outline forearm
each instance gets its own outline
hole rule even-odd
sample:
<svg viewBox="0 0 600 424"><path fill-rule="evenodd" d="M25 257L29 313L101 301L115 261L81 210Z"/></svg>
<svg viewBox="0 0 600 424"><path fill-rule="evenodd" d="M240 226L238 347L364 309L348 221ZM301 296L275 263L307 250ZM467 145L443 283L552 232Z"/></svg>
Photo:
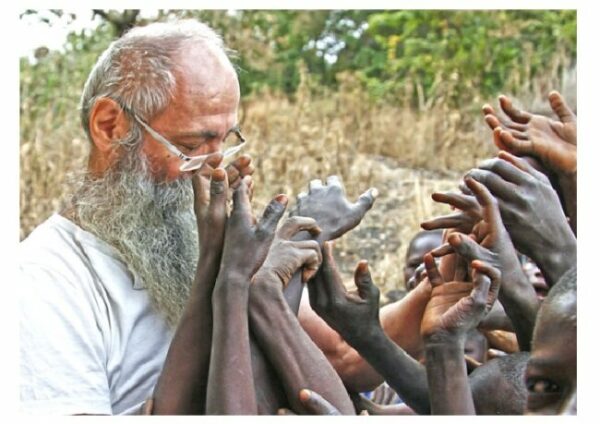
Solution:
<svg viewBox="0 0 600 424"><path fill-rule="evenodd" d="M501 287L498 300L500 301L507 315L511 321L518 341L520 351L529 351L531 348L531 341L539 304L534 288L525 280L520 281L507 284L503 283Z"/></svg>
<svg viewBox="0 0 600 424"><path fill-rule="evenodd" d="M295 315L298 315L302 294L304 285L302 283L301 279L301 275L302 271L300 270L296 271L285 288L283 293L286 300L290 308Z"/></svg>
<svg viewBox="0 0 600 424"><path fill-rule="evenodd" d="M540 249L539 253L532 258L543 274L547 284L550 287L557 283L561 276L568 270L577 263L577 249L576 238L569 229L568 232L562 232L565 236L557 238L557 243L544 249Z"/></svg>
<svg viewBox="0 0 600 424"><path fill-rule="evenodd" d="M173 338L160 376L154 391L153 414L203 414L205 410L206 394L211 347L212 321L212 309L211 300L217 267L211 267L208 260L200 264L191 293Z"/></svg>
<svg viewBox="0 0 600 424"><path fill-rule="evenodd" d="M423 285L416 288L407 294L404 298L397 302L382 307L380 311L380 320L385 333L389 338L411 356L417 359L422 355L423 349L423 342L420 333L420 324L427 304L430 298L430 290L423 289Z"/></svg>
<svg viewBox="0 0 600 424"><path fill-rule="evenodd" d="M425 368L394 343L383 331L381 327L377 327L366 337L355 340L349 340L350 344L355 348L400 396L406 404L419 414L429 414L430 410L429 401L429 394L427 382L427 376Z"/></svg>
<svg viewBox="0 0 600 424"><path fill-rule="evenodd" d="M431 408L431 413L437 415L475 415L475 410L468 380L466 366L464 358L464 342L457 341L445 343L425 343L425 356Z"/></svg>
<svg viewBox="0 0 600 424"><path fill-rule="evenodd" d="M248 282L239 282L231 286L231 281L216 282L219 288L213 293L213 325L211 358L209 371L206 408L207 414L218 415L228 414L241 415L256 415L257 408L252 369L248 322L248 287L242 287Z"/></svg>
<svg viewBox="0 0 600 424"><path fill-rule="evenodd" d="M323 354L312 342L308 336L301 328L295 316L289 308L281 292L268 295L264 290L256 291L252 287L250 306L250 322L252 329L260 345L277 372L287 393L288 399L293 409L297 411L305 410L298 400L298 394L300 390L306 388L317 391L343 414L354 414L354 408L340 379Z"/></svg>

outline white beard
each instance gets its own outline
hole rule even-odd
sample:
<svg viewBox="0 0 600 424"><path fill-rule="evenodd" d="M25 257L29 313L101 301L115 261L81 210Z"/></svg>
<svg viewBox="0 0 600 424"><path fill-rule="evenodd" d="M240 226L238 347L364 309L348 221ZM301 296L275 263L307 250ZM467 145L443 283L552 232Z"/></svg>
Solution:
<svg viewBox="0 0 600 424"><path fill-rule="evenodd" d="M113 246L119 253L122 259L142 280L157 311L164 316L171 326L175 326L179 319L193 283L198 257L198 240L196 220L193 208L193 191L190 179L178 180L171 183L157 183L149 172L146 158L137 148L124 153L124 157L100 178L93 178L87 173L78 176L75 181L76 187L72 202L79 225L86 230Z"/></svg>

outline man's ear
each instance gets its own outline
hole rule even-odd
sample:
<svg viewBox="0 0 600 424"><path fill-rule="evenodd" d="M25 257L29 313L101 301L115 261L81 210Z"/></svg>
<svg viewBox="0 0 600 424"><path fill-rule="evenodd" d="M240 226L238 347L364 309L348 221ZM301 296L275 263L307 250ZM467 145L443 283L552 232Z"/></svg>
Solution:
<svg viewBox="0 0 600 424"><path fill-rule="evenodd" d="M115 145L115 141L123 138L129 132L129 121L126 114L118 103L112 99L105 97L97 99L91 110L89 124L90 135L97 150L108 155Z"/></svg>

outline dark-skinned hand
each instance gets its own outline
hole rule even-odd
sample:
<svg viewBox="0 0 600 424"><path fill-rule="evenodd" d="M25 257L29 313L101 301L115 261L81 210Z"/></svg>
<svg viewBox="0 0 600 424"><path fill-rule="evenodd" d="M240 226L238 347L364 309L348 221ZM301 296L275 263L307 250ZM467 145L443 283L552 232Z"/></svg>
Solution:
<svg viewBox="0 0 600 424"><path fill-rule="evenodd" d="M295 272L302 267L302 282L308 281L317 271L322 261L322 256L319 244L314 240L294 241L290 239L300 231L308 231L311 235L316 236L321 232L314 219L306 217L295 216L287 218L278 230L263 264L252 279L259 284L270 284L274 282L279 291L285 288Z"/></svg>
<svg viewBox="0 0 600 424"><path fill-rule="evenodd" d="M471 262L472 274L472 283L461 281L444 281L431 254L425 254L425 262L429 280L433 288L430 300L427 305L421 324L421 335L426 343L442 343L459 340L465 341L466 335L471 329L476 328L480 321L491 308L496 298L500 283L500 272L490 265L478 260Z"/></svg>
<svg viewBox="0 0 600 424"><path fill-rule="evenodd" d="M358 340L369 337L374 328L381 328L379 317L379 289L373 284L366 260L360 261L355 269L354 280L358 292L348 292L345 288L333 257L331 243L325 242L323 249L323 263L316 276L308 285L310 302L311 306L324 321L344 338L351 345Z"/></svg>
<svg viewBox="0 0 600 424"><path fill-rule="evenodd" d="M540 267L550 284L557 281L564 266L548 265L548 255L563 257L568 253L576 253L576 239L570 228L566 217L561 207L559 197L544 174L534 169L527 161L505 152L500 152L497 158L486 161L479 168L469 171L467 175L485 186L497 200L503 221L517 250L533 259ZM573 263L573 256L569 254L569 262Z"/></svg>
<svg viewBox="0 0 600 424"><path fill-rule="evenodd" d="M561 95L554 90L548 94L549 102L559 121L540 115L536 115L516 108L507 96L499 96L500 107L509 119L500 118L490 105L484 105L483 110L486 123L494 132L494 141L498 148L520 156L526 155L538 158L546 168L560 174L571 174L577 171L577 143L576 116L571 110Z"/></svg>
<svg viewBox="0 0 600 424"><path fill-rule="evenodd" d="M252 177L246 176L234 192L233 199L233 209L227 222L223 252L222 262L236 264L236 267L229 269L221 269L221 272L232 273L236 276L235 280L248 282L264 262L274 237L277 225L285 210L287 203L287 197L281 194L275 197L267 206L260 220L256 220L252 212L249 197L249 193ZM221 274L218 279L221 280Z"/></svg>
<svg viewBox="0 0 600 424"><path fill-rule="evenodd" d="M475 225L473 233L469 236L455 233L449 236L448 243L430 252L434 256L439 256L455 252L468 261L480 260L492 266L501 272L503 284L501 289L500 298L509 316L513 322L523 349L528 349L538 304L534 288L529 282L522 268L516 252L512 244L510 237L503 224L497 202L485 186L469 177L465 177L465 183L474 194L482 210L482 220Z"/></svg>
<svg viewBox="0 0 600 424"><path fill-rule="evenodd" d="M228 176L228 180L232 189L236 189L239 185L244 177L248 175L252 175L254 173L255 169L252 163L252 158L248 155L244 154L237 158L226 166L225 167Z"/></svg>
<svg viewBox="0 0 600 424"><path fill-rule="evenodd" d="M467 234L471 233L475 225L481 220L482 216L481 207L474 196L471 194L446 192L444 193L435 192L431 196L433 200L439 203L444 203L449 205L454 209L458 209L458 212L442 216L436 217L430 220L421 223L421 227L426 230L443 229L452 229L456 232Z"/></svg>
<svg viewBox="0 0 600 424"><path fill-rule="evenodd" d="M215 256L218 262L223 248L225 229L227 218L227 204L228 180L224 169L218 167L221 159L211 156L192 177L192 183L194 194L194 208L197 221L200 251L199 256L204 261L207 255Z"/></svg>
<svg viewBox="0 0 600 424"><path fill-rule="evenodd" d="M516 252L512 244L510 237L503 224L497 202L486 187L471 178L467 177L465 182L474 195L480 209L481 218L474 228L471 237L456 233L449 235L447 243L435 249L431 252L434 257L438 257L455 252L469 261L480 260L489 264L500 271L503 279L509 284L514 281L526 281L527 279L522 269Z"/></svg>
<svg viewBox="0 0 600 424"><path fill-rule="evenodd" d="M361 194L355 203L349 202L345 195L344 188L338 176L329 176L325 185L318 179L310 181L308 193L300 193L297 197L296 207L290 212L290 216L302 216L314 218L322 231L318 238L319 242L334 240L358 225L366 213L372 206L378 194L377 190L372 188Z"/></svg>

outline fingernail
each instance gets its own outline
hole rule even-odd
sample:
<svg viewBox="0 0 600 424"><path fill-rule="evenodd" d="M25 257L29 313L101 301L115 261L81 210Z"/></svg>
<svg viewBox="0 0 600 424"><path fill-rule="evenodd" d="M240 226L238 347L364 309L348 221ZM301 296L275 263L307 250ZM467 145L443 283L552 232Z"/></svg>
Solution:
<svg viewBox="0 0 600 424"><path fill-rule="evenodd" d="M275 197L275 199L276 201L285 206L288 202L288 197L284 194L280 194Z"/></svg>
<svg viewBox="0 0 600 424"><path fill-rule="evenodd" d="M301 391L300 389L299 396L300 400L305 401L307 401L311 396L311 392L307 389L302 389Z"/></svg>
<svg viewBox="0 0 600 424"><path fill-rule="evenodd" d="M359 271L362 273L364 273L368 272L369 268L368 267L368 261L366 260L361 260L358 264Z"/></svg>
<svg viewBox="0 0 600 424"><path fill-rule="evenodd" d="M217 168L213 170L212 175L211 177L213 181L218 181L220 182L225 180L226 174L225 170L222 168Z"/></svg>
<svg viewBox="0 0 600 424"><path fill-rule="evenodd" d="M370 189L371 193L371 195L373 198L377 198L379 194L379 191L377 190L378 189L373 187L373 188Z"/></svg>

